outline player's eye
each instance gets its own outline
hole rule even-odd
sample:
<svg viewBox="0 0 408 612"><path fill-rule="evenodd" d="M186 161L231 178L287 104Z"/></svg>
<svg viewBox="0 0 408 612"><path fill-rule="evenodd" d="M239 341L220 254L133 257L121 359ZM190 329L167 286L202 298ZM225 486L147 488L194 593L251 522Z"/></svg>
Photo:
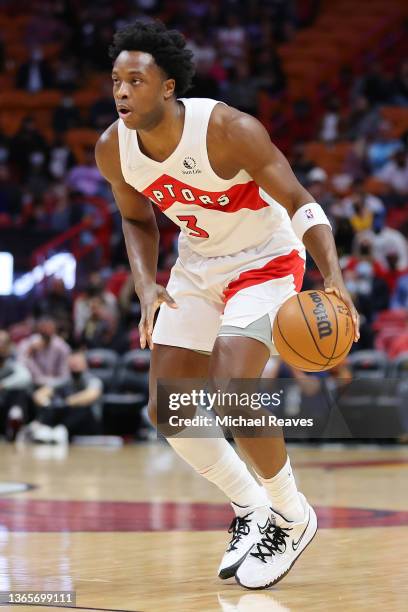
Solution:
<svg viewBox="0 0 408 612"><path fill-rule="evenodd" d="M138 84L142 82L141 79L133 79L132 82L132 84Z"/></svg>

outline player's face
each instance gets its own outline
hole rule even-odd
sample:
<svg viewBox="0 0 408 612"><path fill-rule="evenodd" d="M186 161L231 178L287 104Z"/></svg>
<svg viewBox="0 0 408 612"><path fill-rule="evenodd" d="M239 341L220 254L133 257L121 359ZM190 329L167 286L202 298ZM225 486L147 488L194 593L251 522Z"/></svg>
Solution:
<svg viewBox="0 0 408 612"><path fill-rule="evenodd" d="M165 100L171 97L174 86L174 81L167 79L150 54L137 51L122 51L115 61L112 72L114 98L119 115L129 129L139 130L152 128L161 119Z"/></svg>

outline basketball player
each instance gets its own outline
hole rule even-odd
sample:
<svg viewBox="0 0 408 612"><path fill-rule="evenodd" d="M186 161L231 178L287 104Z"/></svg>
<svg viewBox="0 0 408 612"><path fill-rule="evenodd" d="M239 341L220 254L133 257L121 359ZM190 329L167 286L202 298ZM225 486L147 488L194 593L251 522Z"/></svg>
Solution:
<svg viewBox="0 0 408 612"><path fill-rule="evenodd" d="M123 230L137 295L141 305L140 335L142 348L149 346L152 350L150 377L150 418L156 423L156 378L259 378L273 350L271 324L280 305L302 288L306 246L322 274L326 291L336 293L350 307L358 339L358 316L342 280L330 223L320 206L297 181L282 153L274 146L262 125L254 118L214 100L179 98L189 89L194 71L191 52L185 48L185 40L179 32L166 30L161 23L147 24L137 22L117 32L111 49L113 93L120 118L106 130L97 143L96 158L101 173L109 180L123 220ZM266 588L283 578L317 531L316 514L297 488L283 438L240 438L235 441L258 475L259 483L224 437L195 439L174 436L168 440L176 452L201 475L219 487L230 499L236 516L230 527L232 537L218 571L222 579L234 576L245 588ZM153 210L155 205L180 227L179 254L166 289L156 284L159 235ZM153 331L154 314L160 306L157 321Z"/></svg>

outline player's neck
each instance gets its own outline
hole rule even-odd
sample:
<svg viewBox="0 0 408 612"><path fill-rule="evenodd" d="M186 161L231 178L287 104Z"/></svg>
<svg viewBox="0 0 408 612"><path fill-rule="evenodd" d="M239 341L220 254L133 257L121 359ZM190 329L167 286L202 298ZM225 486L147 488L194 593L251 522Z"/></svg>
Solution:
<svg viewBox="0 0 408 612"><path fill-rule="evenodd" d="M138 130L137 132L140 149L146 155L156 161L160 162L166 160L173 152L177 148L182 136L184 127L185 111L184 105L176 100L170 104L168 104L162 118L155 126L148 130Z"/></svg>

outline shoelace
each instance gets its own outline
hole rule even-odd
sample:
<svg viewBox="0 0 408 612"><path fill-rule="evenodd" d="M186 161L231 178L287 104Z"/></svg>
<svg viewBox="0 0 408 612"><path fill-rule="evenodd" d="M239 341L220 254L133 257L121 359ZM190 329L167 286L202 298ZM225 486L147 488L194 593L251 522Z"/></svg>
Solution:
<svg viewBox="0 0 408 612"><path fill-rule="evenodd" d="M243 517L235 516L231 523L227 533L233 533L233 536L230 542L228 547L227 552L237 549L237 544L244 535L248 535L250 531L249 523L252 521L250 517L252 513L249 513Z"/></svg>
<svg viewBox="0 0 408 612"><path fill-rule="evenodd" d="M266 563L266 557L273 556L277 552L281 553L286 551L286 540L289 536L289 532L292 528L283 528L271 523L268 527L264 534L264 537L256 544L257 552L251 552L250 555L261 560L262 562ZM265 548L265 552L261 550Z"/></svg>

